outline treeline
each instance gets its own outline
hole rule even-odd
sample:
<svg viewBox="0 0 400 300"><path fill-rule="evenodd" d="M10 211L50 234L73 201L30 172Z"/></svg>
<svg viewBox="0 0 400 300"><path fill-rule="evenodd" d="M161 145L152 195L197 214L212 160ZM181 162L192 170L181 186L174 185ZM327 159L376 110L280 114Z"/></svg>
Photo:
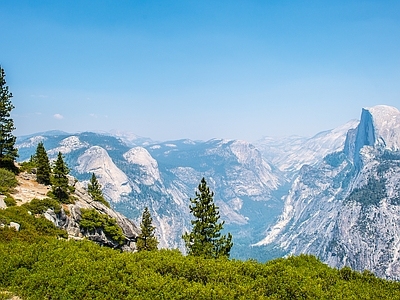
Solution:
<svg viewBox="0 0 400 300"><path fill-rule="evenodd" d="M331 268L311 256L305 255L261 263L254 261L240 261L224 259L206 259L194 256L184 256L178 251L169 250L123 253L85 241L67 241L46 238L30 243L14 240L8 243L0 243L0 289L20 296L24 299L400 299L400 284L379 279L369 272L359 273L346 268L340 270Z"/></svg>
<svg viewBox="0 0 400 300"><path fill-rule="evenodd" d="M369 179L367 184L359 188L355 188L345 200L351 202L355 201L367 206L372 205L378 206L381 200L387 197L386 189L385 184L384 178L380 179L376 179L372 177Z"/></svg>

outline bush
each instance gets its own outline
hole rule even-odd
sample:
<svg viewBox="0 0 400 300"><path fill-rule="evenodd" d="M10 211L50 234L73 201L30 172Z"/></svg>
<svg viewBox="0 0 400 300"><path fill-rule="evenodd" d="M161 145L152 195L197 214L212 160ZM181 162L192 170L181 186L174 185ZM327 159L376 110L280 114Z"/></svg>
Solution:
<svg viewBox="0 0 400 300"><path fill-rule="evenodd" d="M22 172L33 173L37 166L37 165L34 160L32 156L31 159L28 161L23 162L19 164L20 166L20 171Z"/></svg>
<svg viewBox="0 0 400 300"><path fill-rule="evenodd" d="M4 201L7 206L7 207L16 206L16 204L17 204L15 199L9 195L7 194L5 198L4 197Z"/></svg>
<svg viewBox="0 0 400 300"><path fill-rule="evenodd" d="M30 200L32 201L23 205L24 206L30 211L35 214L40 214L44 213L48 208L53 209L56 214L60 213L61 211L61 206L58 201L50 198L46 198L42 200L40 200L35 198L35 199Z"/></svg>
<svg viewBox="0 0 400 300"><path fill-rule="evenodd" d="M14 173L10 171L3 168L0 168L0 193L5 193L9 192L18 185L18 182Z"/></svg>
<svg viewBox="0 0 400 300"><path fill-rule="evenodd" d="M66 204L74 204L76 202L77 198L72 195L66 195L66 197L61 199L61 203ZM60 203L60 200L51 190L47 192L46 196Z"/></svg>
<svg viewBox="0 0 400 300"><path fill-rule="evenodd" d="M0 289L13 291L25 299L400 299L400 284L373 277L371 274L354 272L346 268L339 270L328 267L313 256L305 255L270 261L264 264L253 261L246 262L223 259L206 259L190 256L183 256L179 251L163 250L154 252L146 251L135 253L123 253L85 241L63 241L47 238L43 238L34 243L15 241L0 244L0 272Z"/></svg>
<svg viewBox="0 0 400 300"><path fill-rule="evenodd" d="M103 230L106 236L110 238L116 242L121 245L124 243L125 239L121 228L117 224L115 219L109 217L109 216L101 214L94 209L81 209L81 216L80 227L83 229L93 233L98 229Z"/></svg>
<svg viewBox="0 0 400 300"><path fill-rule="evenodd" d="M0 210L0 223L6 225L11 223L9 222L15 222L20 224L20 229L18 232L14 230L7 227L0 228L0 243L15 240L34 242L37 238L45 236L52 237L66 237L66 231L57 228L52 222L48 220L43 217L36 217L32 214L29 214L28 210L25 205L21 206L17 206L9 207L3 210Z"/></svg>

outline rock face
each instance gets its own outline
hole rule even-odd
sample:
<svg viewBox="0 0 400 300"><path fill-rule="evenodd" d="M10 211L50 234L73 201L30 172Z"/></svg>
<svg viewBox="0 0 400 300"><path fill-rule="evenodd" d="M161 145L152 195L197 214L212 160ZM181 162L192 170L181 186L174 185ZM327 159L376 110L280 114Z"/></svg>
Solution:
<svg viewBox="0 0 400 300"><path fill-rule="evenodd" d="M74 169L79 173L94 173L103 186L103 193L110 199L115 202L120 201L122 196L129 194L133 190L129 184L129 180L126 175L115 165L105 149L99 146L92 146L83 153L77 160L77 165Z"/></svg>
<svg viewBox="0 0 400 300"><path fill-rule="evenodd" d="M74 178L70 176L70 184L75 186L74 196L77 198L74 204L64 205L60 213L56 214L53 210L49 209L44 213L45 218L51 221L59 228L66 230L70 238L79 239L86 238L99 244L114 248L121 248L126 251L133 251L136 249L135 245L136 239L139 233L139 230L133 222L121 214L99 202L92 200L80 182L75 182ZM117 224L122 229L125 239L123 245L121 245L105 234L102 229L98 229L94 232L90 232L82 229L79 224L81 220L81 209L94 209L101 214L107 215L111 218L115 219Z"/></svg>
<svg viewBox="0 0 400 300"><path fill-rule="evenodd" d="M337 267L349 266L358 270L368 269L381 277L399 280L400 276L400 129L400 113L396 108L385 106L378 106L370 108L363 109L359 126L349 131L343 149L325 156L324 160L316 166L303 166L290 191L285 200L284 210L279 219L268 231L265 238L255 245L275 244L290 254L310 253L316 255L332 266Z"/></svg>

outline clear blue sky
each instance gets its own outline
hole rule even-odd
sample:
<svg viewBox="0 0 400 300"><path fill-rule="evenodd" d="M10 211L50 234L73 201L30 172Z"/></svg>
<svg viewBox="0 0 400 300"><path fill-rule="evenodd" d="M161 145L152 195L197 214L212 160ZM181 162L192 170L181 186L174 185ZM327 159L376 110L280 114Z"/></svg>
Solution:
<svg viewBox="0 0 400 300"><path fill-rule="evenodd" d="M56 129L72 132L92 130L107 131L114 129L130 131L138 135L160 140L187 138L195 139L226 138L253 141L265 136L303 135L310 136L320 131L333 128L360 116L362 107L384 104L400 107L400 1L122 1L27 1L1 0L0 5L0 63L5 70L7 83L14 96L13 101L16 108L12 111L18 135Z"/></svg>

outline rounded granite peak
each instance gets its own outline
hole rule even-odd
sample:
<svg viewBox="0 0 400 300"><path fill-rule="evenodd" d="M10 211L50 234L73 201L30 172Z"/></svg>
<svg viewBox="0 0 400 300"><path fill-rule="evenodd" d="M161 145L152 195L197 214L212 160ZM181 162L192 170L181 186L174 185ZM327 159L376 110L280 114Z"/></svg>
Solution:
<svg viewBox="0 0 400 300"><path fill-rule="evenodd" d="M395 107L387 105L375 105L377 106L367 107L363 109L370 111L373 114L390 114L388 115L396 114L400 114L400 111Z"/></svg>
<svg viewBox="0 0 400 300"><path fill-rule="evenodd" d="M400 151L400 111L396 108L391 106L383 105L378 105L373 107L363 109L362 115L361 119L362 119L361 125L364 123L370 123L369 127L374 130L369 132L374 136L374 143L372 144L378 145L386 149L393 151ZM359 132L364 130L361 126Z"/></svg>

